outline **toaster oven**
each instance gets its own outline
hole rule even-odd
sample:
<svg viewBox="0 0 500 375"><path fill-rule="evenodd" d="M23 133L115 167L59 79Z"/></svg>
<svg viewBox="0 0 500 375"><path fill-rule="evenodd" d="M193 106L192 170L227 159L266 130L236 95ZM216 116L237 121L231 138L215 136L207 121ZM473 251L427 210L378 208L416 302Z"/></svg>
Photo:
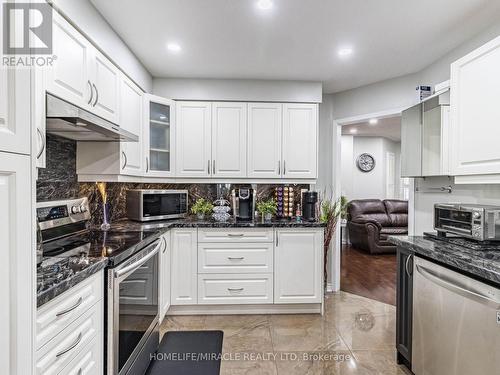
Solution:
<svg viewBox="0 0 500 375"><path fill-rule="evenodd" d="M182 218L188 216L188 190L157 190L135 189L126 191L126 212L129 219L142 222L147 221L161 220L178 218Z"/></svg>
<svg viewBox="0 0 500 375"><path fill-rule="evenodd" d="M480 241L500 241L500 206L469 204L435 204L434 209L434 228L440 236L445 236L448 234L458 235L465 238Z"/></svg>

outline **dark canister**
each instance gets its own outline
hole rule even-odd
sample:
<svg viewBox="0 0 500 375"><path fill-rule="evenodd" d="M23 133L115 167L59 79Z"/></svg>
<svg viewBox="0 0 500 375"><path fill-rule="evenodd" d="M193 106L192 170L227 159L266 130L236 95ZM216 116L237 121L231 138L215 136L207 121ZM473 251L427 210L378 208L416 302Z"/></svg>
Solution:
<svg viewBox="0 0 500 375"><path fill-rule="evenodd" d="M302 213L304 221L317 221L317 212L316 208L318 200L318 192L308 191L307 192L303 192L302 197Z"/></svg>

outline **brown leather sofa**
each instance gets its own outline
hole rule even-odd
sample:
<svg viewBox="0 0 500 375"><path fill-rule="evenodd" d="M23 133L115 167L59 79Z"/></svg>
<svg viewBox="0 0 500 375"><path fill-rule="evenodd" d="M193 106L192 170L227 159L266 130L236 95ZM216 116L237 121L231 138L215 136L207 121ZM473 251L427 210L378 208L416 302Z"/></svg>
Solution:
<svg viewBox="0 0 500 375"><path fill-rule="evenodd" d="M400 200L388 200L368 199L366 200L354 200L349 202L347 210L348 216L347 227L351 244L358 249L364 250L372 254L391 253L396 253L396 246L387 241L387 237L391 235L408 235L408 202Z"/></svg>

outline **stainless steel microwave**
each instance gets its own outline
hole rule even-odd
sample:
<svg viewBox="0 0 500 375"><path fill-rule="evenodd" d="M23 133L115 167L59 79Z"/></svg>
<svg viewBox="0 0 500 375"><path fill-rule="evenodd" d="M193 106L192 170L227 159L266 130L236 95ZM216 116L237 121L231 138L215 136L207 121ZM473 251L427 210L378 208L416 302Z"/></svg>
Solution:
<svg viewBox="0 0 500 375"><path fill-rule="evenodd" d="M440 236L445 236L449 233L478 241L500 241L500 207L496 206L472 204L435 204L434 209L434 227Z"/></svg>
<svg viewBox="0 0 500 375"><path fill-rule="evenodd" d="M186 217L188 213L188 190L157 190L135 189L133 190L127 190L126 197L126 212L129 219L137 221L148 221L169 219Z"/></svg>

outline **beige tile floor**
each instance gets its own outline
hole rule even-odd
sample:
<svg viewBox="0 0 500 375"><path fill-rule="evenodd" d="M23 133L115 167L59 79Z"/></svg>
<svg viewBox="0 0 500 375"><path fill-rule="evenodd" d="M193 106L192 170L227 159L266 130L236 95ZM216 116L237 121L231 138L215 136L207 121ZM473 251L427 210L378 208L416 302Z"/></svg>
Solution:
<svg viewBox="0 0 500 375"><path fill-rule="evenodd" d="M325 312L324 316L316 315L237 315L215 316L172 316L165 319L161 327L161 334L171 330L224 330L223 353L227 359L222 362L221 375L288 375L365 374L376 375L409 374L406 370L395 363L395 307L362 297L343 292L333 294L328 294L325 301Z"/></svg>

